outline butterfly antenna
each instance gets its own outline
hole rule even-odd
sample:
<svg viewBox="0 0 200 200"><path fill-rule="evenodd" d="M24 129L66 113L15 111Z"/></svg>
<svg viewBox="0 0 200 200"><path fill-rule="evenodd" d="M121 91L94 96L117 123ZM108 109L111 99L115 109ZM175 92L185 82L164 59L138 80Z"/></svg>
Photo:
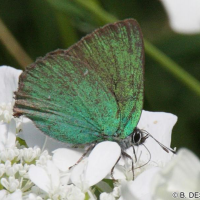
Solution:
<svg viewBox="0 0 200 200"><path fill-rule="evenodd" d="M143 144L140 145L143 145L145 147L148 152L150 156L148 161L144 164L134 169L136 169L140 168L146 165L150 162L151 158L151 154L147 147Z"/></svg>
<svg viewBox="0 0 200 200"><path fill-rule="evenodd" d="M158 141L158 140L145 130L142 130L143 133L147 134L145 137L147 136L152 138L160 145L162 149L166 151L168 154L169 152L169 151L173 153L174 154L176 154L176 151L172 149L167 147Z"/></svg>

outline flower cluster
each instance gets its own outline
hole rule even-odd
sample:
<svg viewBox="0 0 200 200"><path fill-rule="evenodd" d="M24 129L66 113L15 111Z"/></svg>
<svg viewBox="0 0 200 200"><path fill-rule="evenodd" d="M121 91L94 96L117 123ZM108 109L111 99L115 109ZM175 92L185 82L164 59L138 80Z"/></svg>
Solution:
<svg viewBox="0 0 200 200"><path fill-rule="evenodd" d="M117 143L107 141L97 144L91 152L83 158L82 157L89 146L82 148L71 148L68 144L64 144L54 140L46 136L35 127L32 121L24 117L19 119L13 118L12 113L12 108L14 103L13 96L13 91L17 91L17 86L18 78L21 71L5 66L0 68L0 170L0 200L93 200L97 199L104 200L132 200L171 199L172 192L189 191L198 191L200 186L200 181L198 177L200 173L200 163L198 158L188 150L182 149L176 156L163 150L157 142L151 138L146 139L145 146L136 146L134 155L132 148L125 150L134 161L134 170L132 170L132 160L121 155L121 148ZM171 138L171 131L177 120L177 117L168 113L143 111L138 127L147 131L160 142L170 148ZM113 173L113 178L110 171L121 156L121 158L115 167Z"/></svg>

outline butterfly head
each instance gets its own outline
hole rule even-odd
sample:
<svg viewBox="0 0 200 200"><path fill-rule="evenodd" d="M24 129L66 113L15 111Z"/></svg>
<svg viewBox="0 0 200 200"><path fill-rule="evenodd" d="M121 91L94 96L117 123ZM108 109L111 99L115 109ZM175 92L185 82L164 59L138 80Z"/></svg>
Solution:
<svg viewBox="0 0 200 200"><path fill-rule="evenodd" d="M133 145L139 145L144 143L147 138L146 135L144 135L143 131L136 127L131 135L131 140L133 141L131 141Z"/></svg>
<svg viewBox="0 0 200 200"><path fill-rule="evenodd" d="M132 133L127 137L123 139L120 139L120 141L117 137L115 140L120 145L122 149L126 149L132 146L138 146L144 143L145 141L148 137L148 135L144 132L138 128L136 127Z"/></svg>

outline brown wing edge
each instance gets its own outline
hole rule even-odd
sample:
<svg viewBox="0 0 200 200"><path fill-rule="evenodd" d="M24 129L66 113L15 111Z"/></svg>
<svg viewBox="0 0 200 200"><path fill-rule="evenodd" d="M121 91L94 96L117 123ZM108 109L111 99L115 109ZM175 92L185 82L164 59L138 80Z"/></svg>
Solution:
<svg viewBox="0 0 200 200"><path fill-rule="evenodd" d="M105 32L105 28L106 29L111 26L111 27L118 28L116 27L120 24L124 24L127 28L128 27L128 23L132 23L135 26L137 26L141 36L141 38L144 38L139 24L135 19L129 18L130 19L121 20L114 23L106 24L106 25L96 29L91 33L90 33L83 37L76 43L71 46L67 49L66 50L62 49L58 49L47 54L48 55L56 55L61 53L64 54L69 54L71 50L77 47L81 43L86 40L87 40L95 34L99 32ZM145 60L144 49L143 47L142 55L143 68L144 69ZM144 48L144 43L143 39L142 40L142 43ZM144 74L144 70L143 69L143 74Z"/></svg>

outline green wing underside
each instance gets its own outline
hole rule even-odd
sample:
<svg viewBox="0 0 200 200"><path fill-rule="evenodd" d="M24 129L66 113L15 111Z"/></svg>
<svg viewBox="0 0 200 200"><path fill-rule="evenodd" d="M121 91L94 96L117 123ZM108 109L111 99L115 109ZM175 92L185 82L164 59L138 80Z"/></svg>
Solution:
<svg viewBox="0 0 200 200"><path fill-rule="evenodd" d="M38 128L48 135L61 141L74 144L77 143L89 143L95 141L102 141L100 133L108 131L108 135L115 130L120 120L115 117L117 111L117 107L115 99L102 82L99 76L98 76L84 63L77 59L61 54L62 55L50 56L46 59L40 61L20 77L20 85L20 89L17 93L17 100L16 104L18 111L23 113L24 115L33 120ZM107 130L110 124L113 124L112 129ZM102 117L102 113L104 113L104 117Z"/></svg>
<svg viewBox="0 0 200 200"><path fill-rule="evenodd" d="M114 139L114 137L124 138L131 134L138 122L141 114L143 99L143 69L144 59L142 35L139 27L135 20L130 19L106 26L98 30L87 36L68 50L58 50L49 54L27 68L20 78L19 90L16 94L16 102L14 110L17 115L24 115L33 120L37 127L46 134L58 140L73 144L82 144Z"/></svg>

